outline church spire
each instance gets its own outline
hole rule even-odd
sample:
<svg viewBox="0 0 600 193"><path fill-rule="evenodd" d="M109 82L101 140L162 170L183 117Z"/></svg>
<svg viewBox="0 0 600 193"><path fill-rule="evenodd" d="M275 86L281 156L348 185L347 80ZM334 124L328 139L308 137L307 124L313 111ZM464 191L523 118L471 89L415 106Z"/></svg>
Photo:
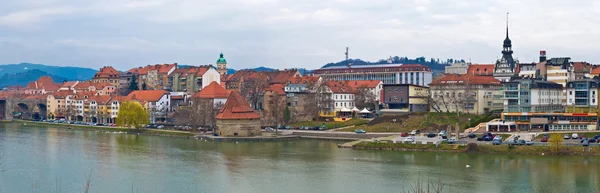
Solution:
<svg viewBox="0 0 600 193"><path fill-rule="evenodd" d="M507 12L506 17L506 39L509 39L509 32L508 34L509 30L509 22L508 18L509 12Z"/></svg>

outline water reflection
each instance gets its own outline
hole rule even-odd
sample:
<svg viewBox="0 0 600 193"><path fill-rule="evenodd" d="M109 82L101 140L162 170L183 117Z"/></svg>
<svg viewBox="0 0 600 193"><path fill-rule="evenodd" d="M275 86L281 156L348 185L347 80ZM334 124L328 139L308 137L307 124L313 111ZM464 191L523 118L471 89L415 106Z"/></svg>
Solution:
<svg viewBox="0 0 600 193"><path fill-rule="evenodd" d="M220 142L186 139L106 133L102 132L74 130L7 124L0 126L0 150L8 155L8 163L15 167L0 176L0 192L30 192L33 183L37 189L53 190L58 181L66 192L81 192L80 185L86 173L93 170L96 192L129 192L132 184L141 192L280 192L284 189L288 192L394 192L411 187L418 179L435 181L440 180L457 192L598 192L600 161L595 157L575 157L488 155L444 153L409 153L389 151L375 151L339 149L334 141L298 140L274 142ZM473 167L466 168L467 163Z"/></svg>

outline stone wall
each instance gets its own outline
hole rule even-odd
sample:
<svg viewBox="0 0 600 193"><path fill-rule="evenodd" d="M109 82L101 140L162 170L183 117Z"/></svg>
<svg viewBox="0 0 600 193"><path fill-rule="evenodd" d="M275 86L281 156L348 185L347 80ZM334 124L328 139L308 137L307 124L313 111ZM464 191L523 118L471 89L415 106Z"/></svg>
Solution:
<svg viewBox="0 0 600 193"><path fill-rule="evenodd" d="M231 137L235 136L242 137L256 136L260 136L262 131L261 128L261 123L260 119L254 119L250 120L216 120L217 131L216 131L219 136Z"/></svg>

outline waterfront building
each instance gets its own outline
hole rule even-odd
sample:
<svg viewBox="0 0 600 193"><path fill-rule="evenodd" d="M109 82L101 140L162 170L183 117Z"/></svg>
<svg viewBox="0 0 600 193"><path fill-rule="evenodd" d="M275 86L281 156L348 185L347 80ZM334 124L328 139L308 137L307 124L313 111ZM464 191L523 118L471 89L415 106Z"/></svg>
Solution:
<svg viewBox="0 0 600 193"><path fill-rule="evenodd" d="M405 113L409 112L429 112L429 87L419 86L420 85L397 84L385 84L382 88L382 101L384 108L379 111L383 114Z"/></svg>
<svg viewBox="0 0 600 193"><path fill-rule="evenodd" d="M359 80L355 81L348 81L348 85L356 92L369 92L376 104L381 104L381 100L380 100L383 87L383 82L379 80Z"/></svg>
<svg viewBox="0 0 600 193"><path fill-rule="evenodd" d="M491 76L481 76L468 74L462 75L449 74L444 77L430 84L430 112L457 112L480 114L484 114L495 110L499 110L503 108L502 101L502 85L500 81Z"/></svg>
<svg viewBox="0 0 600 193"><path fill-rule="evenodd" d="M574 80L567 83L566 92L566 112L571 113L598 113L598 93L600 86L600 79L580 79L578 80Z"/></svg>
<svg viewBox="0 0 600 193"><path fill-rule="evenodd" d="M35 81L29 82L27 86L25 88L25 94L32 95L44 95L44 94L56 92L60 87L60 85L55 83L53 79L49 76L43 76L41 77Z"/></svg>
<svg viewBox="0 0 600 193"><path fill-rule="evenodd" d="M196 93L213 82L217 82L219 85L221 80L219 72L211 65L206 66L202 66L196 67L195 66L177 69L169 75L169 88L174 92L186 92L190 94Z"/></svg>
<svg viewBox="0 0 600 193"><path fill-rule="evenodd" d="M119 87L120 85L119 78L120 72L115 69L111 66L104 66L94 75L91 81L91 82L96 83L108 83L114 86L115 87Z"/></svg>
<svg viewBox="0 0 600 193"><path fill-rule="evenodd" d="M68 114L67 108L69 108L67 105L67 97L75 94L73 90L60 90L51 94L48 94L46 101L46 105L47 113L46 117L49 119L61 119L63 118L68 119Z"/></svg>
<svg viewBox="0 0 600 193"><path fill-rule="evenodd" d="M355 90L349 86L347 81L328 81L324 83L325 85L331 93L331 97L333 102L333 110L336 112L349 113L352 111L349 111L355 107L354 98L355 100Z"/></svg>
<svg viewBox="0 0 600 193"><path fill-rule="evenodd" d="M509 37L508 24L507 22L506 33L506 37L503 43L502 58L496 61L493 73L494 78L498 79L502 82L507 82L517 75L516 69L519 69L515 66L519 63L518 60L514 60L512 55L513 53L512 46L512 42Z"/></svg>
<svg viewBox="0 0 600 193"><path fill-rule="evenodd" d="M170 110L170 95L167 91L161 90L138 90L130 93L125 99L127 101L135 100L140 102L140 103L148 113L150 117L150 123L154 123L157 121L166 121L167 115Z"/></svg>
<svg viewBox="0 0 600 193"><path fill-rule="evenodd" d="M522 131L566 131L597 130L598 117L598 113L562 113L540 112L502 112L501 117L502 121L488 122L486 131L491 132L495 132L499 131L504 132L513 132L517 130Z"/></svg>
<svg viewBox="0 0 600 193"><path fill-rule="evenodd" d="M468 75L477 76L493 76L493 74L495 66L494 64L473 64L469 66L467 73Z"/></svg>
<svg viewBox="0 0 600 193"><path fill-rule="evenodd" d="M287 99L284 89L285 86L281 84L274 84L266 88L263 97L263 106L261 123L265 126L277 126L284 123L284 111L286 107Z"/></svg>
<svg viewBox="0 0 600 193"><path fill-rule="evenodd" d="M216 69L219 74L223 75L227 74L227 62L224 57L223 53L221 51L220 56L216 63L217 67L217 69Z"/></svg>
<svg viewBox="0 0 600 193"><path fill-rule="evenodd" d="M242 137L257 136L261 136L261 118L259 114L255 112L241 95L238 91L233 91L229 96L225 105L221 109L216 117L216 126L217 128L216 133L220 136L232 137L233 136Z"/></svg>
<svg viewBox="0 0 600 193"><path fill-rule="evenodd" d="M504 99L504 112L564 112L564 105L562 101L564 101L563 86L557 83L535 79L517 79L512 81L503 83Z"/></svg>
<svg viewBox="0 0 600 193"><path fill-rule="evenodd" d="M322 84L322 78L315 76L305 76L303 77L294 77L290 78L284 88L286 95L286 106L290 109L291 119L296 122L301 121L309 121L313 119L316 115L310 114L310 112L306 112L305 109L306 105L316 105L314 104L306 104L309 103L314 102L314 101L315 93L316 88Z"/></svg>
<svg viewBox="0 0 600 193"><path fill-rule="evenodd" d="M425 86L432 82L432 72L430 68L426 66L418 64L371 64L367 65L345 66L334 66L318 69L314 71L314 75L322 77L324 80L333 81L343 81L366 80L379 80L386 84L411 84Z"/></svg>
<svg viewBox="0 0 600 193"><path fill-rule="evenodd" d="M92 82L79 82L73 86L72 89L74 89L76 93L77 92L93 92L98 95L112 95L116 93L117 91L117 87L109 83L103 82L96 83Z"/></svg>
<svg viewBox="0 0 600 193"><path fill-rule="evenodd" d="M468 70L470 67L470 63L460 62L457 62L453 63L449 66L445 66L445 70L444 73L447 74L466 74Z"/></svg>
<svg viewBox="0 0 600 193"><path fill-rule="evenodd" d="M172 64L162 64L148 65L144 67L140 67L131 69L128 72L132 73L138 76L137 79L139 85L138 85L140 89L151 90L170 90L169 85L169 75L177 69L177 63Z"/></svg>

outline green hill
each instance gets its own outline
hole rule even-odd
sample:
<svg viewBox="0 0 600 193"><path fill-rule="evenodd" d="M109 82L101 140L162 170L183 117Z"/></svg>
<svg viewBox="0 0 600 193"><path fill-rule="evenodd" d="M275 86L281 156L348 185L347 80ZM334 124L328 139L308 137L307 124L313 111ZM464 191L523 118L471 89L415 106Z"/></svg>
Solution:
<svg viewBox="0 0 600 193"><path fill-rule="evenodd" d="M28 82L34 81L38 79L42 76L49 76L57 83L62 83L63 81L70 80L74 80L72 79L66 78L59 76L49 74L46 72L36 69L32 70L29 70L22 72L11 74L3 74L0 78L0 89L5 87L8 86L12 86L16 85L27 86Z"/></svg>
<svg viewBox="0 0 600 193"><path fill-rule="evenodd" d="M54 75L58 77L63 77L70 80L87 80L92 78L97 71L93 69L87 68L76 67L72 67L52 66L40 64L22 63L18 64L10 64L0 65L0 76L7 74L14 74L24 72L31 70L39 70L44 72L48 74Z"/></svg>

